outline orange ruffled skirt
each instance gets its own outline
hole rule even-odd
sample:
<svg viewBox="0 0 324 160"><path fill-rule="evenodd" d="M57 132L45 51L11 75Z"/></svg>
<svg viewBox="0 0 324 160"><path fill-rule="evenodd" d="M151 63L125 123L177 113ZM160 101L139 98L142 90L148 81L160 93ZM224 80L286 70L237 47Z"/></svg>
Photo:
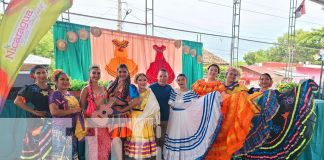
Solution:
<svg viewBox="0 0 324 160"><path fill-rule="evenodd" d="M209 151L205 158L211 160L229 160L232 156L232 154L241 148L251 128L251 121L253 117L258 111L256 107L250 102L247 92L243 91L234 94L223 97L222 111L224 118L221 127L220 132L216 140Z"/></svg>

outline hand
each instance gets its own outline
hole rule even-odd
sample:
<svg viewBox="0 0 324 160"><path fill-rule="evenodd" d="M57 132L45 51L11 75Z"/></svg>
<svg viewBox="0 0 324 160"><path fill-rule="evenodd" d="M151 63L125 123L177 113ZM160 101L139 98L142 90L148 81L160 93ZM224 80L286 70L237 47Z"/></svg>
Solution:
<svg viewBox="0 0 324 160"><path fill-rule="evenodd" d="M44 117L46 114L46 112L44 111L39 111L35 110L31 113L33 114L40 117Z"/></svg>

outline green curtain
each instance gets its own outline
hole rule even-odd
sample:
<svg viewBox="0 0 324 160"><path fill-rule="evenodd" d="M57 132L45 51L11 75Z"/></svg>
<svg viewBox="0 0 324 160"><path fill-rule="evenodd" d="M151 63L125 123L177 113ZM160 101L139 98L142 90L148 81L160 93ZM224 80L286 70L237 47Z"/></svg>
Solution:
<svg viewBox="0 0 324 160"><path fill-rule="evenodd" d="M81 25L64 22L56 22L53 28L54 45L55 65L57 69L61 69L65 71L72 79L77 79L87 81L89 76L89 67L91 63L91 55L90 32L90 27L88 26ZM85 29L89 34L89 38L86 40L81 40L80 38L74 43L70 43L67 39L66 32L72 31L78 35L79 29ZM62 51L56 48L56 41L61 39L66 41L67 47L65 51Z"/></svg>
<svg viewBox="0 0 324 160"><path fill-rule="evenodd" d="M316 124L314 129L314 133L312 138L308 145L306 147L299 159L302 160L324 160L324 151L323 153L324 147L324 135L323 137L324 131L324 100L315 100L315 112L317 116L317 119Z"/></svg>
<svg viewBox="0 0 324 160"><path fill-rule="evenodd" d="M183 40L182 43L182 47L188 46L191 49L189 50L194 49L196 50L196 55L193 57L190 53L186 54L185 54L183 50L182 55L182 71L187 77L187 85L188 89L189 89L193 88L191 86L194 82L203 77L203 65L201 62L200 65L197 61L197 57L198 55L202 56L202 52L203 44L199 42L196 42Z"/></svg>

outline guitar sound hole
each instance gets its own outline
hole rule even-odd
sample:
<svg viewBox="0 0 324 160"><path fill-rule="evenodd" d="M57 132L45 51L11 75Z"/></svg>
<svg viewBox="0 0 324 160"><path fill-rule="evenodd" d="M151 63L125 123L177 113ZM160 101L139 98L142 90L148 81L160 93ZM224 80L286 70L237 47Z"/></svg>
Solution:
<svg viewBox="0 0 324 160"><path fill-rule="evenodd" d="M102 110L102 114L106 115L104 114L108 113L104 110L103 112Z"/></svg>

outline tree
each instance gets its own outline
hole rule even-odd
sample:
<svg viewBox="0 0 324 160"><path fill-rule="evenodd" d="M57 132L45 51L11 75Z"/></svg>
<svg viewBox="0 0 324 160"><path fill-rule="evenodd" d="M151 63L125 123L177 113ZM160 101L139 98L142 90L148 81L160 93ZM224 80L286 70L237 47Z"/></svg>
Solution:
<svg viewBox="0 0 324 160"><path fill-rule="evenodd" d="M54 51L53 35L51 31L48 31L40 41L37 45L32 51L31 54L32 54L44 57L53 59L54 58L53 49Z"/></svg>
<svg viewBox="0 0 324 160"><path fill-rule="evenodd" d="M256 63L256 56L255 58L256 53L254 52L250 52L246 54L245 54L243 58L248 65L251 65Z"/></svg>
<svg viewBox="0 0 324 160"><path fill-rule="evenodd" d="M257 63L264 62L262 61L267 61L268 59L266 51L262 50L257 50L259 51L253 52L249 54L244 55L243 59L244 59L247 64L250 65Z"/></svg>
<svg viewBox="0 0 324 160"><path fill-rule="evenodd" d="M295 52L293 59L295 63L298 62L304 62L308 61L313 63L315 64L320 62L315 61L313 57L314 55L318 53L319 49L324 47L324 27L320 29L314 29L310 31L306 31L300 30L296 31L296 38L295 36L296 48ZM287 48L288 41L288 34L285 34L277 39L277 44L279 45L275 45L266 50L260 50L253 52L249 52L245 54L243 58L247 64L251 65L252 64L266 61L283 62L287 62L288 56L288 46Z"/></svg>

